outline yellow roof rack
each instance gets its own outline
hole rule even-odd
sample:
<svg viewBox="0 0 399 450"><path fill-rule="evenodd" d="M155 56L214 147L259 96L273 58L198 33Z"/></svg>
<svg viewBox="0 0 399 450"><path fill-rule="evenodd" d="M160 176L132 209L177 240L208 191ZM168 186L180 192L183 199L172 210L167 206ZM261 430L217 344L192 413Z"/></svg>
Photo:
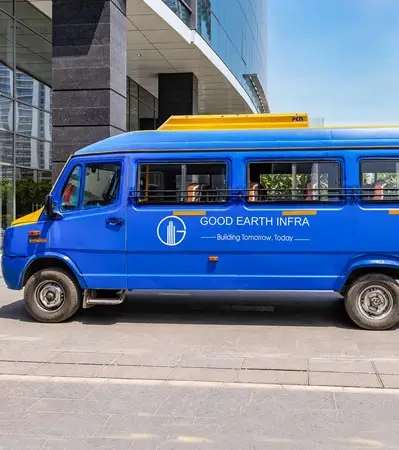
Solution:
<svg viewBox="0 0 399 450"><path fill-rule="evenodd" d="M305 113L285 113L283 114L254 114L232 115L203 115L181 116L172 116L163 124L157 130L164 131L215 130L247 130L251 129L256 130L271 129L294 128L309 128L308 115Z"/></svg>

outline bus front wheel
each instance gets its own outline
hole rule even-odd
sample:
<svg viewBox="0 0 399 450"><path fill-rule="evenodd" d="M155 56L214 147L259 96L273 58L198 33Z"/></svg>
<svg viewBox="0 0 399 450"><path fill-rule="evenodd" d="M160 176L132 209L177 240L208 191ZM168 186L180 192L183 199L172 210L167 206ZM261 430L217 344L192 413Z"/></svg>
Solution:
<svg viewBox="0 0 399 450"><path fill-rule="evenodd" d="M32 317L40 322L55 323L63 322L73 316L80 308L82 301L82 297L80 288L68 272L60 269L45 269L39 271L31 276L26 284L24 294L24 299L27 310Z"/></svg>
<svg viewBox="0 0 399 450"><path fill-rule="evenodd" d="M362 276L354 281L346 292L345 297L345 307L348 314L352 321L362 328L369 330L387 330L392 328L399 323L399 287L393 278L383 274L374 273Z"/></svg>

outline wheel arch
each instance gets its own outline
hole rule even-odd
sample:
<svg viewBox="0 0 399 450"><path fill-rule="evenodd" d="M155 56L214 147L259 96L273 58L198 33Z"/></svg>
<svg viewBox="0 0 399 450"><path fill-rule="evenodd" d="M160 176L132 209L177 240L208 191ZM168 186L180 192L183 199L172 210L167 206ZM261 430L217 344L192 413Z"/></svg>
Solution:
<svg viewBox="0 0 399 450"><path fill-rule="evenodd" d="M72 276L77 283L81 289L86 289L86 284L82 276L77 268L73 262L69 258L63 257L56 255L48 255L44 256L40 256L29 262L23 274L21 282L22 282L22 287L24 287L31 276L41 270L50 268L61 269L65 271Z"/></svg>
<svg viewBox="0 0 399 450"><path fill-rule="evenodd" d="M378 259L363 259L353 262L349 267L344 276L340 278L339 283L336 290L344 295L354 280L362 276L373 273L382 274L389 276L395 280L399 280L399 260L392 258L382 258Z"/></svg>

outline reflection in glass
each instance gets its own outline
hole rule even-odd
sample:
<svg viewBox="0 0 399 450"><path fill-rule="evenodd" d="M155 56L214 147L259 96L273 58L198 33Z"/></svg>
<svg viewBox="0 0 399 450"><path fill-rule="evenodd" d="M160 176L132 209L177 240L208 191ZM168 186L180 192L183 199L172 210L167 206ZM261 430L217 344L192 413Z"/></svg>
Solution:
<svg viewBox="0 0 399 450"><path fill-rule="evenodd" d="M0 163L5 163L12 164L13 162L13 134L9 132L0 130Z"/></svg>
<svg viewBox="0 0 399 450"><path fill-rule="evenodd" d="M191 4L191 0L164 0L162 1L189 27L191 23L191 12L189 8Z"/></svg>
<svg viewBox="0 0 399 450"><path fill-rule="evenodd" d="M33 138L24 137L16 134L15 141L16 161L17 165L25 166L27 167L44 169L49 170L50 168L50 143L43 142Z"/></svg>
<svg viewBox="0 0 399 450"><path fill-rule="evenodd" d="M51 140L50 129L50 114L46 112L37 109L21 103L17 103L16 126L15 125L16 132L29 136L41 139Z"/></svg>
<svg viewBox="0 0 399 450"><path fill-rule="evenodd" d="M127 129L130 131L134 131L139 130L139 125L138 106L138 102L137 98L133 97L129 97L128 100L128 117L127 124L129 128Z"/></svg>
<svg viewBox="0 0 399 450"><path fill-rule="evenodd" d="M51 189L51 94L52 70L52 28L51 19L42 13L27 0L0 0L0 204L1 208L0 227L0 245L2 245L3 231L12 222L13 218L25 215L41 207L45 196ZM15 4L16 26L13 18L3 12L14 13ZM14 155L18 166L14 169ZM15 182L17 191L12 191ZM14 170L17 174L14 181ZM16 61L12 58L16 53ZM16 74L12 71L16 66ZM24 22L30 28L24 27ZM16 201L16 211L13 209ZM16 119L14 124L14 114Z"/></svg>
<svg viewBox="0 0 399 450"><path fill-rule="evenodd" d="M19 23L16 32L16 58L18 68L25 73L28 73L36 79L41 81L50 86L52 82L52 45L51 40L47 40L43 36L33 33L32 31Z"/></svg>
<svg viewBox="0 0 399 450"><path fill-rule="evenodd" d="M13 20L7 15L0 11L0 92L4 93L8 95L12 95L13 89L13 78L12 74L13 60ZM0 5L2 4L2 0L1 0Z"/></svg>
<svg viewBox="0 0 399 450"><path fill-rule="evenodd" d="M127 77L128 79L128 85L129 95L134 97L138 98L138 91L139 85L133 80L129 77Z"/></svg>
<svg viewBox="0 0 399 450"><path fill-rule="evenodd" d="M7 131L12 131L13 127L13 102L11 99L4 97L0 94L0 129Z"/></svg>
<svg viewBox="0 0 399 450"><path fill-rule="evenodd" d="M157 98L145 89L138 85L138 84L128 77L127 82L128 87L127 104L127 111L126 109L128 131L145 130L152 130L156 128L158 112L157 105Z"/></svg>
<svg viewBox="0 0 399 450"><path fill-rule="evenodd" d="M52 26L51 19L39 10L33 6L31 1L25 0L15 0L15 11L16 19L21 22L25 24L31 28L35 33L39 34L51 42L52 36ZM50 6L49 13L51 13L51 3ZM5 0L1 0L1 4Z"/></svg>
<svg viewBox="0 0 399 450"><path fill-rule="evenodd" d="M211 27L211 0L197 0L197 31L204 39L210 43L212 38Z"/></svg>
<svg viewBox="0 0 399 450"><path fill-rule="evenodd" d="M17 167L16 172L16 217L20 217L40 209L43 205L45 197L51 190L51 172L40 171Z"/></svg>
<svg viewBox="0 0 399 450"><path fill-rule="evenodd" d="M215 52L225 63L241 84L256 105L259 112L265 112L261 100L264 100L246 80L246 75L253 74L259 79L262 87L266 89L266 14L267 2L263 0L228 0L228 11L226 11L226 2L222 0L197 0L197 31L209 44Z"/></svg>
<svg viewBox="0 0 399 450"><path fill-rule="evenodd" d="M150 107L145 104L141 102L139 102L139 124L140 130L149 130L154 129L156 128L156 124L155 109Z"/></svg>
<svg viewBox="0 0 399 450"><path fill-rule="evenodd" d="M139 95L138 97L140 101L141 102L153 109L154 109L155 98L150 92L143 88L144 87L139 86Z"/></svg>
<svg viewBox="0 0 399 450"><path fill-rule="evenodd" d="M1 0L0 3L0 9L2 9L7 13L11 15L13 15L14 11L14 0Z"/></svg>
<svg viewBox="0 0 399 450"><path fill-rule="evenodd" d="M12 184L13 176L13 170L12 166L5 166L0 164L0 204L1 208L0 229L0 245L2 246L3 239L5 230L11 223L13 219L13 182Z"/></svg>
<svg viewBox="0 0 399 450"><path fill-rule="evenodd" d="M20 71L17 71L16 76L16 92L18 100L49 111L51 110L51 90L49 87L28 75Z"/></svg>

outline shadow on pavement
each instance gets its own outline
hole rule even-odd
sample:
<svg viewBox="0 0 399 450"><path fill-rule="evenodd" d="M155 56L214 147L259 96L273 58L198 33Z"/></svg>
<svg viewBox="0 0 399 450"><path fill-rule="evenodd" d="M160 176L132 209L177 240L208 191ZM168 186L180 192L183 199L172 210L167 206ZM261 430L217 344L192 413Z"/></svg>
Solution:
<svg viewBox="0 0 399 450"><path fill-rule="evenodd" d="M79 312L71 321L95 325L110 325L118 323L148 323L248 325L287 326L309 326L345 328L354 328L344 309L342 298L337 294L315 293L280 293L213 293L204 293L179 294L173 293L138 293L130 296L121 306L98 306ZM33 321L26 311L22 300L0 307L0 318L30 322Z"/></svg>

